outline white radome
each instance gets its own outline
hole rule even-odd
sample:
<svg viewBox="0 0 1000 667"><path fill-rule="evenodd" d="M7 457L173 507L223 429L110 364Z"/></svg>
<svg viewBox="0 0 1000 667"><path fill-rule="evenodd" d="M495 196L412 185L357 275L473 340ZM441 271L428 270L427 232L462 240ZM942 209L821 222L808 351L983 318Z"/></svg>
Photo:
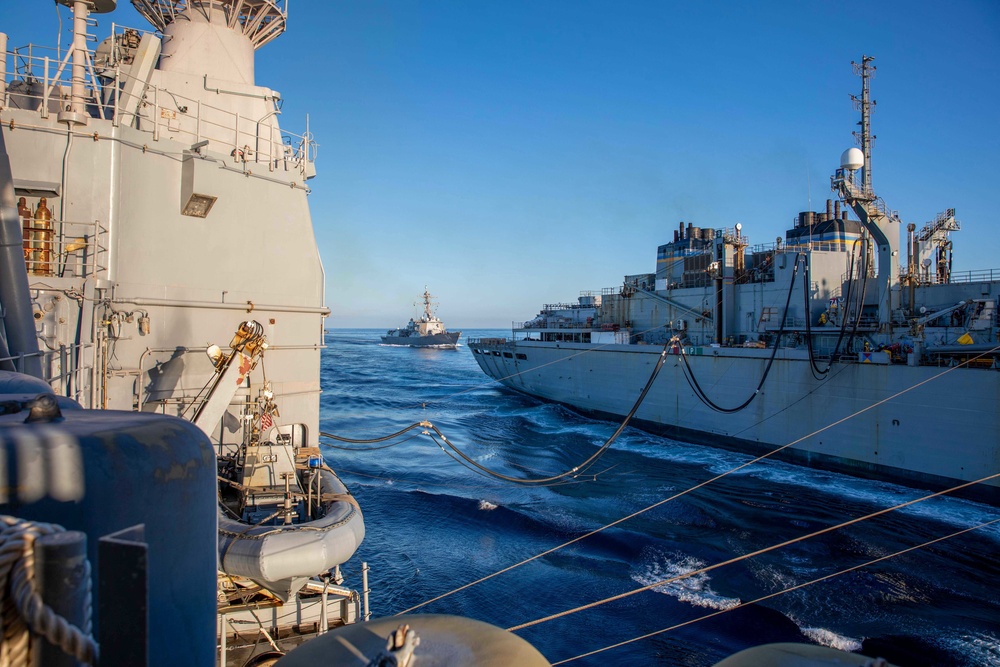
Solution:
<svg viewBox="0 0 1000 667"><path fill-rule="evenodd" d="M864 166L864 155L861 150L855 147L845 150L841 157L841 167L850 171L854 171Z"/></svg>

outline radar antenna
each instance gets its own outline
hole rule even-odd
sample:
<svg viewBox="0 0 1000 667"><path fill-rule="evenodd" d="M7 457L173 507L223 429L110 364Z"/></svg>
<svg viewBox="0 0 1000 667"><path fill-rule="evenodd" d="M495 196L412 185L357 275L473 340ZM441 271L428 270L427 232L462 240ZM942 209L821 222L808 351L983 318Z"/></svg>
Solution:
<svg viewBox="0 0 1000 667"><path fill-rule="evenodd" d="M285 32L287 17L287 0L132 0L132 5L159 31L164 33L169 25L179 20L190 20L192 14L197 13L211 21L212 14L221 14L229 28L245 35L256 50Z"/></svg>
<svg viewBox="0 0 1000 667"><path fill-rule="evenodd" d="M434 297L429 292L425 285L425 291L422 296L423 297L424 311L424 320L427 321L434 319L434 314L432 310L432 300Z"/></svg>

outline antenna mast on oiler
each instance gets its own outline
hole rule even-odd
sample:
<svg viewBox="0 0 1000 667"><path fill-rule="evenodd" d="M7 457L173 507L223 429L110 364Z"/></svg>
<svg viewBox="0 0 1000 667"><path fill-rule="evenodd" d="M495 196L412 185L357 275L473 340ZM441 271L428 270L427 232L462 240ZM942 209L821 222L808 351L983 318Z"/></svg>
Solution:
<svg viewBox="0 0 1000 667"><path fill-rule="evenodd" d="M898 253L901 222L896 212L888 208L883 200L875 195L871 180L871 148L874 137L870 132L870 114L875 102L870 100L870 80L876 68L871 64L873 57L863 56L861 64L852 62L855 73L862 77L862 94L860 100L856 95L851 96L856 108L861 111L861 131L852 133L862 149L851 148L844 152L841 158L841 166L831 179L831 187L855 213L876 244L878 261L877 284L879 323L879 331L884 332L890 331L893 311L893 290L898 284Z"/></svg>
<svg viewBox="0 0 1000 667"><path fill-rule="evenodd" d="M867 193L872 193L871 162L871 148L875 137L871 135L870 116L876 102L870 99L870 80L875 75L876 67L872 63L874 57L864 55L860 64L852 61L854 73L862 78L862 94L860 98L852 93L851 98L855 105L855 109L861 111L861 131L852 132L855 139L860 146L864 157L864 164L861 171L861 187Z"/></svg>

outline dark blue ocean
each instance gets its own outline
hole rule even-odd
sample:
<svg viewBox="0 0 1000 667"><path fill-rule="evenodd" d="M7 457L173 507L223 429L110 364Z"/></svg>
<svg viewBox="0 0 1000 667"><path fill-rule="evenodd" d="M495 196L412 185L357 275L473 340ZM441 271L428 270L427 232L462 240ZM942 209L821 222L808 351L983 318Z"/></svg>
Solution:
<svg viewBox="0 0 1000 667"><path fill-rule="evenodd" d="M900 665L1000 665L1000 524L982 528L750 605L759 598L999 518L997 508L945 496L687 579L517 631L555 663L713 614L707 618L568 663L574 665L710 665L739 650L764 642L803 641L878 654ZM677 442L628 429L590 471L597 479L546 487L527 487L478 474L458 463L418 430L398 446L366 452L323 448L324 457L359 498L368 534L357 555L343 569L350 585L360 587L360 562L369 563L372 617L390 616L550 549L726 471L750 459L737 453ZM761 462L605 531L419 609L416 613L455 613L508 628L651 584L926 495L919 490L802 468L779 462ZM510 476L537 477L561 473L588 458L617 427L505 389L481 373L466 345L454 350L423 350L380 345L377 330L333 330L327 333L322 368L322 431L355 438L377 438L424 419L438 426L453 444L483 465ZM462 337L503 336L505 331L466 331Z"/></svg>

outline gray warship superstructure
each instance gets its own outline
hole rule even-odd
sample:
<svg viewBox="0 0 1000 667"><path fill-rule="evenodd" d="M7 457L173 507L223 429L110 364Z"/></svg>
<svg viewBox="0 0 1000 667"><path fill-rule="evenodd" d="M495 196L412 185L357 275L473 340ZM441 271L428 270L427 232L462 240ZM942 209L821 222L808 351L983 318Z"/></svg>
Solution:
<svg viewBox="0 0 1000 667"><path fill-rule="evenodd" d="M351 556L364 534L360 510L319 454L320 355L323 343L325 277L310 219L307 182L314 177L315 144L308 132L296 136L279 127L281 94L254 82L255 51L282 34L288 16L284 0L132 0L156 31L117 27L92 51L88 45L96 16L115 9L116 0L58 0L73 9L73 44L64 50L15 45L0 32L0 122L13 176L4 184L5 216L16 198L16 239L5 244L17 261L4 261L0 370L32 375L75 408L106 410L106 442L124 413L139 413L142 425L159 415L169 433L178 417L202 430L212 470L207 479L227 490L227 503L177 506L175 522L147 525L151 589L159 596L153 625L207 599L212 614L218 605L223 653L235 640L253 651L362 617L360 594L341 585L339 565ZM194 520L187 513L200 511L217 532L211 564L221 563L218 579L186 601L174 597L169 553L171 532ZM213 655L213 627L198 627L191 638L174 636L165 628L150 645L155 659L203 664ZM65 437L56 425L21 433L26 408L19 403L9 423L18 428L0 432L0 446L42 453ZM136 459L135 474L147 472L161 482L189 477L202 462L146 464ZM33 517L49 491L43 488L31 503L26 495L4 495L4 506ZM79 513L57 503L43 520L71 525ZM144 457L159 445L146 441L129 456ZM89 517L116 510L113 506L93 505ZM135 498L123 497L121 503L139 508ZM229 351L211 344L231 340Z"/></svg>
<svg viewBox="0 0 1000 667"><path fill-rule="evenodd" d="M872 189L869 119L871 57L854 66L862 78L860 147L846 150L830 184L839 199L827 202L825 211L799 213L786 233L773 244L752 245L739 224L726 228L701 228L681 222L671 241L658 247L655 273L626 276L621 287L583 293L577 303L546 305L533 320L514 324L511 338L473 338L468 344L483 372L513 389L604 417L619 418L629 413L662 354L667 358L631 423L668 436L760 454L782 449L775 455L818 467L936 487L949 487L997 474L1000 461L1000 347L998 327L999 270L954 272L951 235L961 227L952 208L919 228L904 223ZM966 494L996 502L1000 488L995 480L963 489Z"/></svg>
<svg viewBox="0 0 1000 667"><path fill-rule="evenodd" d="M432 311L432 295L425 289L423 296L424 312L418 320L411 319L405 327L389 330L381 339L384 344L417 347L455 348L462 332L451 332L447 331L444 324Z"/></svg>

